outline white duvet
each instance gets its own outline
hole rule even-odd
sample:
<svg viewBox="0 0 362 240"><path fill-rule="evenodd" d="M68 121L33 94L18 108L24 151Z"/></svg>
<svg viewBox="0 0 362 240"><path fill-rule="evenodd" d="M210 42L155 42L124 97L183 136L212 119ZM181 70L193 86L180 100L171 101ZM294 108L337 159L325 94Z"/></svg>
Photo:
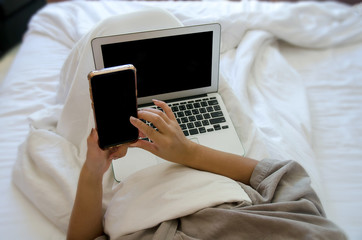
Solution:
<svg viewBox="0 0 362 240"><path fill-rule="evenodd" d="M189 3L177 5L164 2L161 6L169 10L185 25L212 22L220 22L222 26L222 41L220 91L248 156L258 159L268 157L283 159L293 159L301 163L311 175L314 186L327 207L327 214L337 220L339 210L335 211L332 197L338 196L338 190L333 191L323 167L328 167L325 149L334 152L333 139L337 137L345 138L345 142L353 141L347 147L359 156L358 146L361 142L361 126L353 124L356 116L362 116L360 106L361 100L361 86L356 79L362 76L358 60L361 56L362 28L361 16L356 9L332 3L324 4L310 3L273 5L233 4L221 3L205 5L198 3L196 9ZM72 205L79 171L84 160L85 146L84 142L92 119L79 123L87 125L82 134L74 134L60 129L61 123L70 125L78 122L67 122L67 107L63 108L63 104L69 102L72 96L72 84L77 82L66 82L71 71L60 77L61 88L53 84L48 90L47 100L42 109L31 116L33 125L30 134L21 148L14 170L13 180L19 188L56 226L65 231ZM76 3L63 3L60 10L57 4L48 6L33 19L28 35L44 34L59 44L57 63L71 61L65 58L78 41L100 20L116 14L121 14L143 9L152 4L142 3L96 2L92 3L78 2ZM354 85L355 92L339 90L334 92L344 95L333 105L338 123L346 124L345 131L325 134L324 127L335 126L332 122L318 116L333 98L317 87L331 86L335 89L349 83ZM114 183L110 171L104 180L105 194L104 207L108 206L109 200L114 194L112 188ZM360 234L353 222L358 217L350 211L348 217L350 221L342 227L349 229L354 238ZM47 74L53 78L59 79L59 70L53 69L38 70L37 75ZM342 65L334 66L327 56L335 56ZM80 108L88 115L90 107L80 101ZM352 168L345 168L352 171L353 180L362 180ZM346 77L339 84L335 76ZM355 55L342 55L355 49ZM354 74L343 74L343 70L354 71ZM339 114L347 112L351 114L346 117ZM49 93L58 89L57 96ZM356 202L350 202L355 207L361 206ZM348 187L345 182L337 186ZM330 161L339 162L332 156ZM75 106L79 101L72 101ZM268 11L262 8L269 6ZM354 186L358 189L357 181Z"/></svg>
<svg viewBox="0 0 362 240"><path fill-rule="evenodd" d="M174 17L166 11L155 8L147 8L133 13L117 15L108 18L98 24L78 41L72 50L63 66L57 96L56 104L52 107L46 108L34 113L29 117L31 125L31 132L25 142L19 149L19 163L14 166L14 181L30 199L34 199L36 205L58 226L65 232L69 221L69 215L74 197L79 170L85 159L87 135L94 126L93 112L91 108L88 82L86 77L90 71L95 70L94 66L90 44L95 37L125 33L132 31L142 31L160 28L178 27L182 24ZM172 164L162 164L135 173L124 180L120 185L113 180L111 169L107 173L103 184L104 200L104 208L107 209L104 222L105 231L112 239L144 229L153 227L164 221L188 215L204 208L218 205L225 202L251 201L242 188L233 180L217 175L198 171ZM120 27L121 23L127 24ZM44 197L44 193L50 196Z"/></svg>

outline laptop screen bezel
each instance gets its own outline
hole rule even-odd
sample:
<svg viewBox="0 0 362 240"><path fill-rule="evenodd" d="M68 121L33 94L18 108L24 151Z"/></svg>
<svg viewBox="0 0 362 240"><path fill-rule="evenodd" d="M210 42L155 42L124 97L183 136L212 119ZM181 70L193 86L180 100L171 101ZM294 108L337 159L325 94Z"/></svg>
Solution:
<svg viewBox="0 0 362 240"><path fill-rule="evenodd" d="M220 38L221 26L217 23L207 24L192 26L180 27L149 31L131 33L100 37L94 38L91 42L91 44L96 71L104 68L102 49L102 45L124 42L163 37L180 35L193 33L208 32L213 31L212 50L212 61L211 85L206 87L180 91L161 94L137 98L140 105L152 102L152 99L157 99L166 101L168 100L193 96L197 95L201 95L218 91L219 78L220 44ZM161 72L163 66L159 66Z"/></svg>

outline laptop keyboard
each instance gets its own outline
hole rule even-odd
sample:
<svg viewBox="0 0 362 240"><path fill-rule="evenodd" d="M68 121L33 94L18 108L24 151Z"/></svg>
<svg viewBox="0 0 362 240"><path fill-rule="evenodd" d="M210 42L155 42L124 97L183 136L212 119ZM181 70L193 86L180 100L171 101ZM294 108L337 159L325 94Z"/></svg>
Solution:
<svg viewBox="0 0 362 240"><path fill-rule="evenodd" d="M168 103L171 108L185 136L195 135L210 132L217 131L229 128L228 124L225 124L226 120L216 97L206 97L198 99L188 100L172 103L174 102ZM151 123L144 121L149 125L155 128ZM163 110L158 107L154 106L152 107L161 110Z"/></svg>

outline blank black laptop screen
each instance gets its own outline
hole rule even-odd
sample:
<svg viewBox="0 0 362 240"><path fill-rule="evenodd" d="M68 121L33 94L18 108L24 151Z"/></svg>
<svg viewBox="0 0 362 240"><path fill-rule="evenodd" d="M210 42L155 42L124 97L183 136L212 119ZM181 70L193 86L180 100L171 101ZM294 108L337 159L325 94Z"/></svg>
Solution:
<svg viewBox="0 0 362 240"><path fill-rule="evenodd" d="M212 50L213 32L206 32L155 38L108 44L101 46L104 64L104 67L109 67L126 64L132 64L136 67L138 81L137 85L138 91L138 97L144 97L172 92L211 86L212 62Z"/></svg>

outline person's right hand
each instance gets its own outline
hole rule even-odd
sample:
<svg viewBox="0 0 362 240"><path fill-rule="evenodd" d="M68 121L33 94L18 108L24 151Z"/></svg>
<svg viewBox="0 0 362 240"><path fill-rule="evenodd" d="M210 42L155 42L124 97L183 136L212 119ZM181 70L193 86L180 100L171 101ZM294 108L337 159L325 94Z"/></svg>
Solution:
<svg viewBox="0 0 362 240"><path fill-rule="evenodd" d="M188 157L192 156L192 152L195 145L192 141L188 140L184 135L170 107L163 101L154 100L154 104L164 110L164 112L154 109L143 109L138 112L138 119L133 117L130 118L131 123L137 128L139 129L141 136L149 138L152 142L140 139L136 142L131 144L130 147L138 147L148 151L166 160L177 163L184 164ZM143 122L139 119L143 119L152 123L158 130L156 130Z"/></svg>
<svg viewBox="0 0 362 240"><path fill-rule="evenodd" d="M103 175L108 169L113 159L120 158L126 155L128 147L128 144L125 144L105 150L101 149L98 144L98 133L96 129L93 129L87 139L87 153L86 160L83 166L85 168L95 176L103 177Z"/></svg>

